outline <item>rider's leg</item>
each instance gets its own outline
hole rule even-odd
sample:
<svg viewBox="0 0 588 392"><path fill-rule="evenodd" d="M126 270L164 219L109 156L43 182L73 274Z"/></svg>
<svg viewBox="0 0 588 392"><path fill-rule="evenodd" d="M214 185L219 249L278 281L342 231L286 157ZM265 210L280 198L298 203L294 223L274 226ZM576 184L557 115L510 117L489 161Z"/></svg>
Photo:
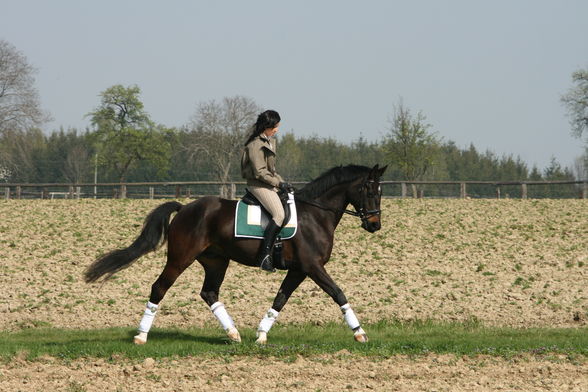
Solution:
<svg viewBox="0 0 588 392"><path fill-rule="evenodd" d="M264 238L257 259L259 265L263 270L270 271L276 271L273 267L273 261L271 255L274 243L279 232L285 216L283 206L279 197L276 192L271 189L260 187L250 187L249 189L271 215L272 219L266 228L264 234Z"/></svg>

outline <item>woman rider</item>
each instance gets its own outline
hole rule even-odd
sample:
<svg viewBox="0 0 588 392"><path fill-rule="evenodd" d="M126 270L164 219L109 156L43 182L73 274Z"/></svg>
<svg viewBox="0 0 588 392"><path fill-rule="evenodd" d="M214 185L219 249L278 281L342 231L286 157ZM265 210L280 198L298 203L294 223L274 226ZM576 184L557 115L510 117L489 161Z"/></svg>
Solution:
<svg viewBox="0 0 588 392"><path fill-rule="evenodd" d="M267 110L259 115L246 142L241 161L241 169L242 175L247 181L248 190L256 197L272 217L265 230L262 246L258 255L257 261L262 270L274 272L273 263L271 252L275 241L284 219L284 210L277 191L286 191L290 187L275 170L275 141L272 137L278 132L281 118L275 110Z"/></svg>

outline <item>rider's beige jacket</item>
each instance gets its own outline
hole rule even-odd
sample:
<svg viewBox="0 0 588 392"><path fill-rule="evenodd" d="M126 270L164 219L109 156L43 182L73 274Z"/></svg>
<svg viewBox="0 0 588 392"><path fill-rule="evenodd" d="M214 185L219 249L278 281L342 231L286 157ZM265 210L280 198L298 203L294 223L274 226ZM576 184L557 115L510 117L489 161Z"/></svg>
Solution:
<svg viewBox="0 0 588 392"><path fill-rule="evenodd" d="M279 183L283 181L282 177L276 172L275 165L276 160L275 147L276 149L275 140L266 138L265 135L260 135L253 140L244 148L241 159L241 171L242 175L247 181L247 185L263 187L270 189L277 190Z"/></svg>

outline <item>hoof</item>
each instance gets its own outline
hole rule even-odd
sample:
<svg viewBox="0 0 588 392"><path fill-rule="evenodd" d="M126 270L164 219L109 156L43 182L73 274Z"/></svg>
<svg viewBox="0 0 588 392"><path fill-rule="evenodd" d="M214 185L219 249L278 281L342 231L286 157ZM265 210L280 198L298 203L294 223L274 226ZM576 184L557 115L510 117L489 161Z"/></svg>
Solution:
<svg viewBox="0 0 588 392"><path fill-rule="evenodd" d="M237 329L233 327L227 330L227 335L230 340L234 342L240 343L241 342L241 338L239 333Z"/></svg>
<svg viewBox="0 0 588 392"><path fill-rule="evenodd" d="M258 331L257 334L257 338L256 343L260 345L265 345L267 342L267 333L262 331Z"/></svg>
<svg viewBox="0 0 588 392"><path fill-rule="evenodd" d="M362 328L359 328L354 334L354 340L360 343L366 343L368 342L368 338L366 333L365 332Z"/></svg>
<svg viewBox="0 0 588 392"><path fill-rule="evenodd" d="M146 344L147 340L147 333L143 332L139 332L139 334L135 336L134 337L134 344L139 345L141 345Z"/></svg>

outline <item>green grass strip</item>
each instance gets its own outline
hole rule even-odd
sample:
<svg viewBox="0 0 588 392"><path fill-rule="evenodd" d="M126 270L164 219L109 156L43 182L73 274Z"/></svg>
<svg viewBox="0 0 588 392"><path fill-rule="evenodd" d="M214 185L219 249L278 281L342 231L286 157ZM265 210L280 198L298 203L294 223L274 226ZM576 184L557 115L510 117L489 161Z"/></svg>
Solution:
<svg viewBox="0 0 588 392"><path fill-rule="evenodd" d="M355 355L380 357L390 357L398 354L419 355L428 353L466 355L484 354L507 357L524 353L539 354L561 354L588 357L588 328L567 328L557 329L537 328L525 329L485 327L475 323L450 323L429 321L413 322L384 321L363 326L371 340L366 344L355 343L351 331L341 324L331 323L319 326L309 324L297 325L275 325L270 334L268 344L261 347L255 344L255 329L240 329L243 344L231 344L216 324L205 328L177 329L153 329L145 346L136 346L131 342L136 330L128 328L115 328L91 330L40 328L27 329L16 332L0 332L0 357L7 361L23 352L28 360L44 355L67 359L74 359L84 357L113 358L122 357L130 359L200 356L224 357L229 356L276 356L286 360L302 355L332 354L344 349Z"/></svg>

